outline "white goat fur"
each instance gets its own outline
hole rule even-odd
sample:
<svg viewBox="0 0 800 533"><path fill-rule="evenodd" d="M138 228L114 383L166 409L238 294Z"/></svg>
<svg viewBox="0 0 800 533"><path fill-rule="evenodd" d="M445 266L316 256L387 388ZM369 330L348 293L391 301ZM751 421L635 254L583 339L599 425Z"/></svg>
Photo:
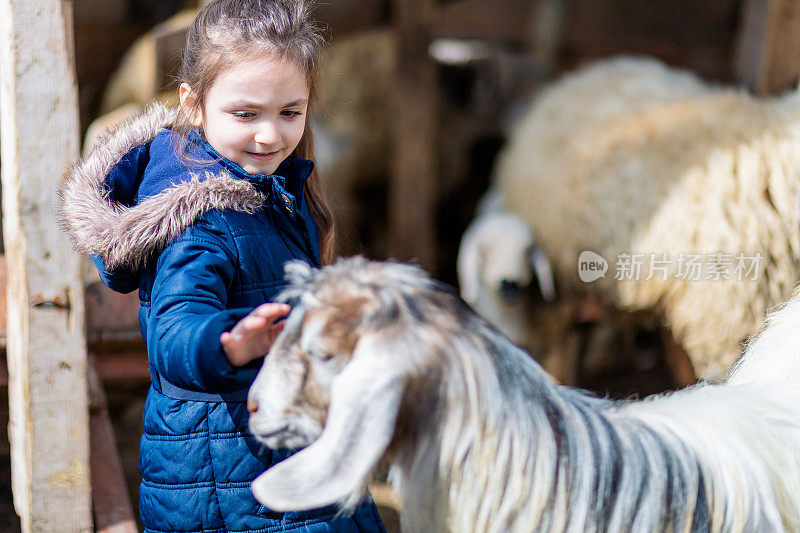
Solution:
<svg viewBox="0 0 800 533"><path fill-rule="evenodd" d="M503 194L506 207L528 223L536 241L549 258L562 295L591 291L625 310L659 309L679 342L686 348L700 377L717 379L740 353L742 340L759 327L763 310L784 301L800 275L800 92L794 91L780 98L756 99L741 91L711 86L687 72L671 69L650 58L618 58L597 62L552 84L534 100L499 158L493 179ZM676 276L679 254L712 254L762 254L754 279L696 281ZM646 255L640 281L615 281L615 262L620 253L667 254L672 263L666 280L660 273L645 282L650 264ZM596 251L609 262L609 273L589 287L578 278L578 256L584 250Z"/></svg>
<svg viewBox="0 0 800 533"><path fill-rule="evenodd" d="M341 501L349 507L363 496L368 476L382 457L391 464L390 476L404 504L400 522L405 532L656 531L800 531L800 300L794 299L774 314L725 384L705 384L644 401L612 402L552 383L533 360L472 311L454 292L408 264L369 262L356 257L316 271L297 264L287 268L292 285L285 294L295 307L250 391L251 431L270 447L308 447L262 474L253 484L253 492L264 505L275 510L305 509Z"/></svg>

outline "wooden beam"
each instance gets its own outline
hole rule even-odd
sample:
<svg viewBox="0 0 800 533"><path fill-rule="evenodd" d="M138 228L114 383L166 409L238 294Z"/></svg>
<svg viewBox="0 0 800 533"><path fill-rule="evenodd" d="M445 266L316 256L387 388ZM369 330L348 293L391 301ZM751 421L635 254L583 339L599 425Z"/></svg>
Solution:
<svg viewBox="0 0 800 533"><path fill-rule="evenodd" d="M394 23L398 37L398 51L394 106L394 148L389 198L390 249L394 258L402 260L414 260L431 272L436 265L436 230L434 214L436 194L435 179L436 175L435 146L438 125L437 112L437 83L435 67L428 53L430 38L427 25L433 11L432 0L393 0Z"/></svg>
<svg viewBox="0 0 800 533"><path fill-rule="evenodd" d="M800 3L796 0L746 0L742 7L741 25L737 41L734 68L738 79L754 93L760 96L779 94L795 86L800 76Z"/></svg>
<svg viewBox="0 0 800 533"><path fill-rule="evenodd" d="M84 303L81 264L57 226L57 186L70 161L78 158L78 102L71 43L71 5L61 0L0 1L0 135L2 142L3 229L8 275L9 436L11 443L13 497L24 532L92 531L90 492L87 373Z"/></svg>
<svg viewBox="0 0 800 533"><path fill-rule="evenodd" d="M96 525L96 533L137 533L137 526L127 489L124 473L118 450L111 420L107 408L91 411L90 422L91 444L91 467L92 495Z"/></svg>
<svg viewBox="0 0 800 533"><path fill-rule="evenodd" d="M195 10L185 10L174 15L151 30L152 37L154 44L156 77L155 78L155 87L157 94L169 90L177 91L177 82L180 72L182 52L185 46L188 31L196 15Z"/></svg>
<svg viewBox="0 0 800 533"><path fill-rule="evenodd" d="M151 376L146 352L143 347L141 350L106 351L95 353L90 352L95 358L96 372L102 383L112 387L126 387L132 384L149 382ZM8 372L5 358L0 355L0 389L8 387Z"/></svg>
<svg viewBox="0 0 800 533"><path fill-rule="evenodd" d="M138 291L125 294L116 293L98 281L90 284L86 287L85 296L87 328L87 341L91 349L97 350L102 348L111 349L113 344L118 347L143 346L138 320L139 300Z"/></svg>
<svg viewBox="0 0 800 533"><path fill-rule="evenodd" d="M92 492L95 520L95 529L97 533L137 533L137 527L129 497L123 469L118 453L115 436L108 410L108 403L104 388L94 360L90 358L88 372L88 382L90 398L91 469Z"/></svg>
<svg viewBox="0 0 800 533"><path fill-rule="evenodd" d="M350 33L383 25L388 25L390 21L389 16L389 0L337 0L333 2L320 2L316 5L313 16L321 23L326 34L334 40Z"/></svg>
<svg viewBox="0 0 800 533"><path fill-rule="evenodd" d="M85 313L87 325L86 337L89 349L99 352L146 352L141 337L138 320L139 298L136 292L125 294L116 293L98 281L88 285L84 293ZM7 283L6 258L4 254L0 254L0 350L5 350L7 345L7 316L6 295ZM132 376L149 375L146 367L147 361L145 356L144 361L145 370L136 370Z"/></svg>
<svg viewBox="0 0 800 533"><path fill-rule="evenodd" d="M104 384L115 385L140 382L145 383L150 381L150 369L145 347L139 350L130 350L102 352L96 353L97 372Z"/></svg>
<svg viewBox="0 0 800 533"><path fill-rule="evenodd" d="M529 22L527 26L527 42L530 54L537 66L547 73L551 74L557 71L558 58L562 45L566 19L570 11L572 0L536 0L530 8L533 12L525 14Z"/></svg>
<svg viewBox="0 0 800 533"><path fill-rule="evenodd" d="M531 40L531 26L530 17L534 2L527 0L460 0L441 4L433 13L429 25L432 37L471 39L484 39L513 42L524 46Z"/></svg>

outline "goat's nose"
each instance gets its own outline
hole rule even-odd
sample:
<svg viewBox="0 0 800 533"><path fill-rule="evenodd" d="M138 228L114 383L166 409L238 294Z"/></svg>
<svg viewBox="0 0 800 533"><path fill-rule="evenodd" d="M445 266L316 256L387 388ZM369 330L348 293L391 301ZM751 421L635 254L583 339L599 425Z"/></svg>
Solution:
<svg viewBox="0 0 800 533"><path fill-rule="evenodd" d="M248 399L247 404L247 411L252 414L258 411L258 404L257 400L253 399Z"/></svg>

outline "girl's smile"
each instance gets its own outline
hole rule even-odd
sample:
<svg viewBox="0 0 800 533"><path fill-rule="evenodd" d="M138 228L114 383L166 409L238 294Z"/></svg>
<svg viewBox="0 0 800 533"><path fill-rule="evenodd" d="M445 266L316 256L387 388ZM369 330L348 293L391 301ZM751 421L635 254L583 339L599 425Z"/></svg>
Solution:
<svg viewBox="0 0 800 533"><path fill-rule="evenodd" d="M201 115L192 117L194 126L202 126L206 139L212 147L224 157L238 164L249 174L272 174L284 159L290 156L302 138L305 127L309 90L305 74L295 63L268 55L252 59L240 61L219 74L207 93ZM182 103L195 97L190 87L183 83L180 93Z"/></svg>
<svg viewBox="0 0 800 533"><path fill-rule="evenodd" d="M248 156L260 161L269 161L275 158L281 151L272 151L274 152L263 153L245 152Z"/></svg>

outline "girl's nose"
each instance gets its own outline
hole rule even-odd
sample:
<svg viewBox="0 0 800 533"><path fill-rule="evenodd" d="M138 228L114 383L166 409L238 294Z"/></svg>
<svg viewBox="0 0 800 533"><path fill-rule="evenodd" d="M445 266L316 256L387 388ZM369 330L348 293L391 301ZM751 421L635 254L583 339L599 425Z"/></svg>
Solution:
<svg viewBox="0 0 800 533"><path fill-rule="evenodd" d="M254 141L260 144L273 144L278 138L278 131L275 125L272 121L264 121L258 125L258 129L255 134Z"/></svg>

